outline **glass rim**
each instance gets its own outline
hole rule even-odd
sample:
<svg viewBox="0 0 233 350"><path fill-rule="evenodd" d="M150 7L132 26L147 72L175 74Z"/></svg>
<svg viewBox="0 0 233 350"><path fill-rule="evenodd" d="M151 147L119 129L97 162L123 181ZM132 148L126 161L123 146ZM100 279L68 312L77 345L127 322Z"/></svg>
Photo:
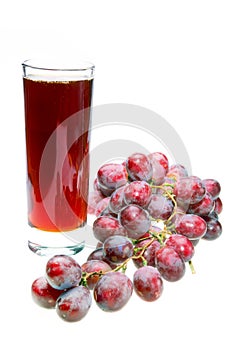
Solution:
<svg viewBox="0 0 233 350"><path fill-rule="evenodd" d="M91 62L82 60L78 60L76 61L74 60L70 61L66 59L64 60L60 60L56 59L52 60L48 59L28 59L24 61L23 60L22 65L25 69L26 68L36 69L45 71L58 72L63 72L67 71L72 72L84 72L89 70L93 70L95 69L95 65ZM68 67L72 62L72 66Z"/></svg>

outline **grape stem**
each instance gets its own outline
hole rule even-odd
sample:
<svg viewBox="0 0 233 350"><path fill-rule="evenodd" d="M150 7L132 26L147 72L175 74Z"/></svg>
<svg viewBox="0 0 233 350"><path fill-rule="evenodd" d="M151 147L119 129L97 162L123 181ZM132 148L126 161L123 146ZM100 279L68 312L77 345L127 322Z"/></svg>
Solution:
<svg viewBox="0 0 233 350"><path fill-rule="evenodd" d="M191 270L192 274L195 274L196 272L193 264L191 260L187 263L189 263L189 266Z"/></svg>

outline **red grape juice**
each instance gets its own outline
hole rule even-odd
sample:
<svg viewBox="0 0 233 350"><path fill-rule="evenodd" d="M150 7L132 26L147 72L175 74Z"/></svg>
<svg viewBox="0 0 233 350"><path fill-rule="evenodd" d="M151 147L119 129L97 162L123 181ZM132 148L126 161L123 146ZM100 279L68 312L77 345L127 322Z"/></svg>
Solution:
<svg viewBox="0 0 233 350"><path fill-rule="evenodd" d="M25 116L26 138L27 166L28 221L31 226L47 231L70 231L86 224L87 213L87 206L89 175L89 150L91 117L90 113L93 79L72 81L48 81L31 79L26 76L24 83Z"/></svg>

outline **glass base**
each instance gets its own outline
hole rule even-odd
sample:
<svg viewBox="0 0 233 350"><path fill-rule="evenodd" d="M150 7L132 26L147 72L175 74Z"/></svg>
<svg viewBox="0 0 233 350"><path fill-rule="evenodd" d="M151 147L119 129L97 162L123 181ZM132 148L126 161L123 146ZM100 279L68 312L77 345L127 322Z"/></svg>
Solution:
<svg viewBox="0 0 233 350"><path fill-rule="evenodd" d="M61 254L68 255L74 255L78 253L83 250L84 246L85 246L85 242L81 242L81 243L75 245L65 246L64 247L58 246L47 246L41 245L37 243L32 242L28 240L28 246L31 251L40 256L45 256Z"/></svg>
<svg viewBox="0 0 233 350"><path fill-rule="evenodd" d="M74 255L82 251L85 246L95 248L97 241L93 235L92 226L93 218L89 217L86 225L75 230L64 232L51 232L40 230L34 227L28 226L27 234L28 240L28 246L31 251L36 254L40 256L46 256L60 254L70 255Z"/></svg>

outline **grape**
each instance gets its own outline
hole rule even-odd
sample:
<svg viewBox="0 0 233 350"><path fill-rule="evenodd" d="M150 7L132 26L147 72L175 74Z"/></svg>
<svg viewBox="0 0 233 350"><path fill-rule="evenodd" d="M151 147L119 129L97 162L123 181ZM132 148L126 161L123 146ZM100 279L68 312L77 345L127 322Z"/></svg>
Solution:
<svg viewBox="0 0 233 350"><path fill-rule="evenodd" d="M194 214L202 216L208 216L214 208L214 201L209 193L206 193L203 199L199 202L195 204L190 205L188 209L188 213Z"/></svg>
<svg viewBox="0 0 233 350"><path fill-rule="evenodd" d="M215 211L218 215L221 214L223 206L222 203L221 199L218 197L214 202L214 209Z"/></svg>
<svg viewBox="0 0 233 350"><path fill-rule="evenodd" d="M58 299L56 305L56 310L58 315L64 320L70 322L78 321L82 319L88 312L92 302L90 291L85 287L80 285L69 290L63 293Z"/></svg>
<svg viewBox="0 0 233 350"><path fill-rule="evenodd" d="M202 181L207 191L211 196L213 200L217 199L220 193L221 189L220 183L217 181L213 179L206 179Z"/></svg>
<svg viewBox="0 0 233 350"><path fill-rule="evenodd" d="M109 205L109 209L114 213L119 213L120 210L127 205L124 200L124 194L125 186L123 186L115 190L112 194L110 198Z"/></svg>
<svg viewBox="0 0 233 350"><path fill-rule="evenodd" d="M46 265L46 277L48 282L52 287L56 289L62 290L76 286L80 282L82 275L81 268L79 264L70 256L64 255L56 255L49 259Z"/></svg>
<svg viewBox="0 0 233 350"><path fill-rule="evenodd" d="M207 229L207 225L204 219L197 215L191 214L185 214L176 222L175 227L176 232L185 236L190 239L198 239L205 235Z"/></svg>
<svg viewBox="0 0 233 350"><path fill-rule="evenodd" d="M116 311L120 309L126 305L132 294L133 290L133 285L130 279L124 274L120 272L109 272L100 278L96 285L94 289L94 298L97 304L102 310L107 311Z"/></svg>
<svg viewBox="0 0 233 350"><path fill-rule="evenodd" d="M157 153L156 152L148 155L148 158L152 166L152 176L153 184L157 185L161 185L164 181L165 176L167 171L165 169L163 165L161 165L158 159L159 158Z"/></svg>
<svg viewBox="0 0 233 350"><path fill-rule="evenodd" d="M56 289L52 288L45 277L44 276L39 278L38 278L32 283L31 290L32 297L35 302L36 303L40 306L41 306L45 308L53 308L55 307L56 301L63 291L61 290Z"/></svg>
<svg viewBox="0 0 233 350"><path fill-rule="evenodd" d="M102 247L98 247L90 253L87 259L87 261L96 260L103 260L103 249Z"/></svg>
<svg viewBox="0 0 233 350"><path fill-rule="evenodd" d="M98 203L104 198L102 194L99 190L96 190L89 193L88 202L88 214L95 214L96 208Z"/></svg>
<svg viewBox="0 0 233 350"><path fill-rule="evenodd" d="M116 218L105 216L100 216L94 221L93 226L93 232L96 239L102 242L104 242L109 236L118 235L126 236L127 234L126 230L124 228Z"/></svg>
<svg viewBox="0 0 233 350"><path fill-rule="evenodd" d="M110 261L116 263L121 263L133 255L134 251L134 248L132 243L127 237L119 236L113 236L106 239L103 246L103 253L106 258Z"/></svg>
<svg viewBox="0 0 233 350"><path fill-rule="evenodd" d="M145 250L143 254L142 253L143 258L140 257L140 258L133 259L133 263L134 263L136 267L141 267L144 265L144 261L146 261L147 265L155 267L155 255L157 250L160 249L160 243L156 240L154 240ZM135 256L137 256L141 254L142 250L142 248L151 242L151 238L147 238L149 239L145 239L135 244L135 252L136 250Z"/></svg>
<svg viewBox="0 0 233 350"><path fill-rule="evenodd" d="M163 278L168 281L172 282L180 280L183 276L185 272L185 264L183 260L180 256L173 248L165 246L161 247L156 253L156 265L158 270Z"/></svg>
<svg viewBox="0 0 233 350"><path fill-rule="evenodd" d="M128 175L125 167L121 164L116 164L111 163L101 166L97 173L97 179L101 189L101 187L108 189L113 190L126 184L128 180Z"/></svg>
<svg viewBox="0 0 233 350"><path fill-rule="evenodd" d="M166 220L171 216L174 207L172 201L161 194L154 194L151 196L151 200L147 208L148 211L152 218L153 217L155 219L159 219Z"/></svg>
<svg viewBox="0 0 233 350"><path fill-rule="evenodd" d="M189 176L188 175L188 173L186 169L183 165L179 164L174 164L170 166L166 175L167 177L171 177L176 179L178 180L180 178Z"/></svg>
<svg viewBox="0 0 233 350"><path fill-rule="evenodd" d="M192 176L188 177L184 177L179 179L176 184L174 190L174 194L176 195L176 199L178 203L190 204L194 204L198 202L204 198L206 191L204 186L202 182L199 178Z"/></svg>
<svg viewBox="0 0 233 350"><path fill-rule="evenodd" d="M124 208L123 208L119 214L119 219L122 226L127 230L127 234L129 238L136 239L140 238L141 236L147 232L151 225L151 223L148 212L142 208L138 206L134 205L129 205Z"/></svg>
<svg viewBox="0 0 233 350"><path fill-rule="evenodd" d="M148 158L152 157L154 159L158 162L159 162L160 165L163 166L164 169L166 173L168 172L169 164L168 159L166 155L160 152L155 152L151 154L149 154Z"/></svg>
<svg viewBox="0 0 233 350"><path fill-rule="evenodd" d="M189 239L183 235L177 234L173 234L165 241L166 246L173 248L180 256L185 262L190 261L192 258L194 254L194 249L193 245Z"/></svg>
<svg viewBox="0 0 233 350"><path fill-rule="evenodd" d="M81 266L83 272L90 273L92 273L97 272L97 273L90 276L86 278L87 285L89 289L93 289L97 282L98 282L100 274L99 276L98 272L100 272L105 273L110 271L112 270L110 266L105 262L101 260L90 260L86 262Z"/></svg>
<svg viewBox="0 0 233 350"><path fill-rule="evenodd" d="M137 295L144 300L149 302L157 300L161 295L163 290L163 282L160 273L154 267L148 266L144 266L140 268L134 273L133 279L133 283L134 289Z"/></svg>
<svg viewBox="0 0 233 350"><path fill-rule="evenodd" d="M110 201L110 197L106 197L104 198L98 202L97 206L96 204L95 215L98 216L104 211L104 210L108 208L109 202Z"/></svg>
<svg viewBox="0 0 233 350"><path fill-rule="evenodd" d="M143 181L133 181L125 187L124 192L124 198L126 203L129 204L134 204L144 208L145 207L149 204L151 197L152 191L150 186L147 182Z"/></svg>
<svg viewBox="0 0 233 350"><path fill-rule="evenodd" d="M126 168L131 180L142 180L147 181L151 180L153 172L152 166L147 156L141 153L135 153L126 159Z"/></svg>
<svg viewBox="0 0 233 350"><path fill-rule="evenodd" d="M207 230L205 234L202 238L206 240L211 241L217 239L222 233L222 227L219 221L211 217L203 217L207 224Z"/></svg>

